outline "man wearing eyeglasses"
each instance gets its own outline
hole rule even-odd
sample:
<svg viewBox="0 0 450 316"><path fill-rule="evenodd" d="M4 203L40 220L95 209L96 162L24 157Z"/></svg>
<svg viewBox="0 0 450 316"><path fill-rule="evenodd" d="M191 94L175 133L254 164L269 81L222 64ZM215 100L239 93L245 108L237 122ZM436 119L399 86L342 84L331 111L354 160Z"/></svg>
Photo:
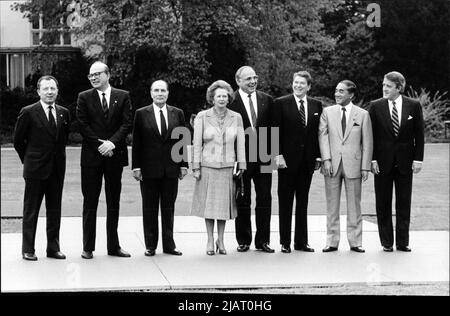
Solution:
<svg viewBox="0 0 450 316"><path fill-rule="evenodd" d="M83 139L81 157L81 182L83 198L83 246L82 259L92 259L95 248L97 207L102 186L102 179L105 178L105 193L107 210L106 215L107 247L108 255L120 257L130 257L130 255L120 247L117 230L118 224L121 187L121 182L123 167L128 165L128 154L125 140L132 127L131 102L128 92L114 88L109 84L110 74L109 66L101 62L96 62L91 65L88 77L93 88L80 93L78 97L76 113Z"/></svg>
<svg viewBox="0 0 450 316"><path fill-rule="evenodd" d="M265 167L268 168L270 164L270 159L267 161L261 156L270 153L270 133L271 111L273 102L273 98L269 95L257 90L258 78L253 68L249 66L243 66L236 71L235 78L236 82L239 88L234 95L234 100L228 108L241 114L243 121L246 139L245 145L247 168L243 175L244 187L244 195L238 198L237 202L238 210L238 215L235 222L236 237L238 244L237 252L244 252L248 251L252 240L251 217L251 180L253 180L256 196L255 216L256 220L256 232L254 242L256 249L268 253L273 253L274 251L269 245L270 239L271 197L272 173L261 169ZM263 128L267 130L265 139L261 136Z"/></svg>

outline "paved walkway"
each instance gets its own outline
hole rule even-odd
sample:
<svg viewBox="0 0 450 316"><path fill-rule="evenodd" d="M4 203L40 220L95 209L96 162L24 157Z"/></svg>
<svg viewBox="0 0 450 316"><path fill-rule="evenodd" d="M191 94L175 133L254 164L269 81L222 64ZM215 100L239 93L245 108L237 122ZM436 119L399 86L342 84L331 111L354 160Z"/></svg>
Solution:
<svg viewBox="0 0 450 316"><path fill-rule="evenodd" d="M67 256L66 261L45 258L45 218L39 218L36 245L37 262L31 262L21 259L21 234L1 234L1 292L85 291L149 289L154 291L223 288L293 287L297 286L354 283L373 285L403 283L449 282L449 231L412 231L410 237L411 253L396 252L384 253L379 244L377 226L364 221L363 245L366 250L365 255L349 251L345 230L345 216L341 217L342 237L339 252L322 254L321 250L325 245L325 216L308 216L310 245L317 250L314 254L294 251L290 254L281 253L278 243L278 216L272 216L271 246L277 250L274 254L266 254L252 249L246 253L237 253L234 235L234 223L230 221L226 228L225 244L229 255L206 256L206 234L203 220L195 217L177 216L175 220L175 239L177 246L184 254L180 257L162 254L160 245L155 257L145 257L141 217L120 217L119 234L122 247L131 253L132 258L119 258L106 256L105 218L99 218L97 226L97 249L92 260L81 259L81 217L62 217L61 240L62 250Z"/></svg>

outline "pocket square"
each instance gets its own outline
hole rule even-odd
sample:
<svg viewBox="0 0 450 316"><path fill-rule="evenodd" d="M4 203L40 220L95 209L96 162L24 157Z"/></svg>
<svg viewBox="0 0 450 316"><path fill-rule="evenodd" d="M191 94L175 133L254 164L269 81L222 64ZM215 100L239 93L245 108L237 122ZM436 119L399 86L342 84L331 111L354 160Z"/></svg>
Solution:
<svg viewBox="0 0 450 316"><path fill-rule="evenodd" d="M408 117L408 121L409 120L413 118L410 114Z"/></svg>
<svg viewBox="0 0 450 316"><path fill-rule="evenodd" d="M314 116L317 116L318 114L319 113L314 113Z"/></svg>

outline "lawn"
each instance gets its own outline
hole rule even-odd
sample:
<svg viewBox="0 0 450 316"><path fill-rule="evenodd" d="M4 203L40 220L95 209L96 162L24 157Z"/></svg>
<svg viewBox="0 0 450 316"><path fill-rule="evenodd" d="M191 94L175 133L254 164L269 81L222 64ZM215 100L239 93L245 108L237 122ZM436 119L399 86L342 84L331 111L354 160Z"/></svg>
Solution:
<svg viewBox="0 0 450 316"><path fill-rule="evenodd" d="M414 176L411 226L411 230L449 230L449 144L425 144L425 159L422 172ZM22 176L22 166L16 152L11 148L1 148L1 218L22 216L22 207L24 184ZM63 216L81 216L82 210L82 200L79 158L80 152L80 147L68 147L67 152L67 167L63 197ZM141 216L141 197L138 183L132 177L130 167L125 167L123 175L121 201L121 216ZM310 192L309 215L326 215L326 208L323 176L316 171L313 178ZM178 196L176 204L176 215L189 215L193 192L194 179L189 175L180 182ZM363 184L362 205L364 218L375 223L375 202L373 186L373 175ZM277 181L277 174L273 173L272 202L273 214L278 214ZM99 216L105 216L105 203L104 192L101 193L98 212ZM345 193L342 194L341 212L345 215ZM40 215L45 216L44 206L42 206ZM253 202L254 206L254 191L253 193Z"/></svg>

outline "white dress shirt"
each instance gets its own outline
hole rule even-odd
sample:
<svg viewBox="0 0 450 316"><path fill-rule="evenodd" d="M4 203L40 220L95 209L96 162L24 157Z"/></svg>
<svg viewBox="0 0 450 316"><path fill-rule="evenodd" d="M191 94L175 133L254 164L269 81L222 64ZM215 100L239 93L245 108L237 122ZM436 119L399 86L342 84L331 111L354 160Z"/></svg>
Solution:
<svg viewBox="0 0 450 316"><path fill-rule="evenodd" d="M97 92L99 96L100 100L100 104L102 104L103 94L104 92L105 94L105 98L107 103L108 109L110 106L110 100L111 90L111 86L109 85L107 89L105 91L97 90Z"/></svg>
<svg viewBox="0 0 450 316"><path fill-rule="evenodd" d="M298 110L300 111L300 105L301 107L300 101L303 100L303 104L305 116L305 126L307 126L308 120L308 112L307 99L306 94L302 99L298 98L294 93L294 98L295 98Z"/></svg>
<svg viewBox="0 0 450 316"><path fill-rule="evenodd" d="M251 114L248 93L245 92L240 89L238 91L244 104L250 123L253 128L255 128L253 125L253 123L251 117L252 117ZM251 94L251 100L252 98L253 107L257 118L258 116L258 110L257 103L256 92L255 92Z"/></svg>
<svg viewBox="0 0 450 316"><path fill-rule="evenodd" d="M167 130L168 128L168 117L167 106L165 105L161 108L156 105L153 102L153 106L155 118L157 125L159 133L161 134L161 123L160 114L160 110L162 110L165 119L166 125Z"/></svg>
<svg viewBox="0 0 450 316"><path fill-rule="evenodd" d="M46 104L41 99L40 102L42 106L48 120L49 120L49 106L51 105L52 107L52 111L51 109L55 122L56 125L57 123L56 107L55 103L51 104Z"/></svg>

